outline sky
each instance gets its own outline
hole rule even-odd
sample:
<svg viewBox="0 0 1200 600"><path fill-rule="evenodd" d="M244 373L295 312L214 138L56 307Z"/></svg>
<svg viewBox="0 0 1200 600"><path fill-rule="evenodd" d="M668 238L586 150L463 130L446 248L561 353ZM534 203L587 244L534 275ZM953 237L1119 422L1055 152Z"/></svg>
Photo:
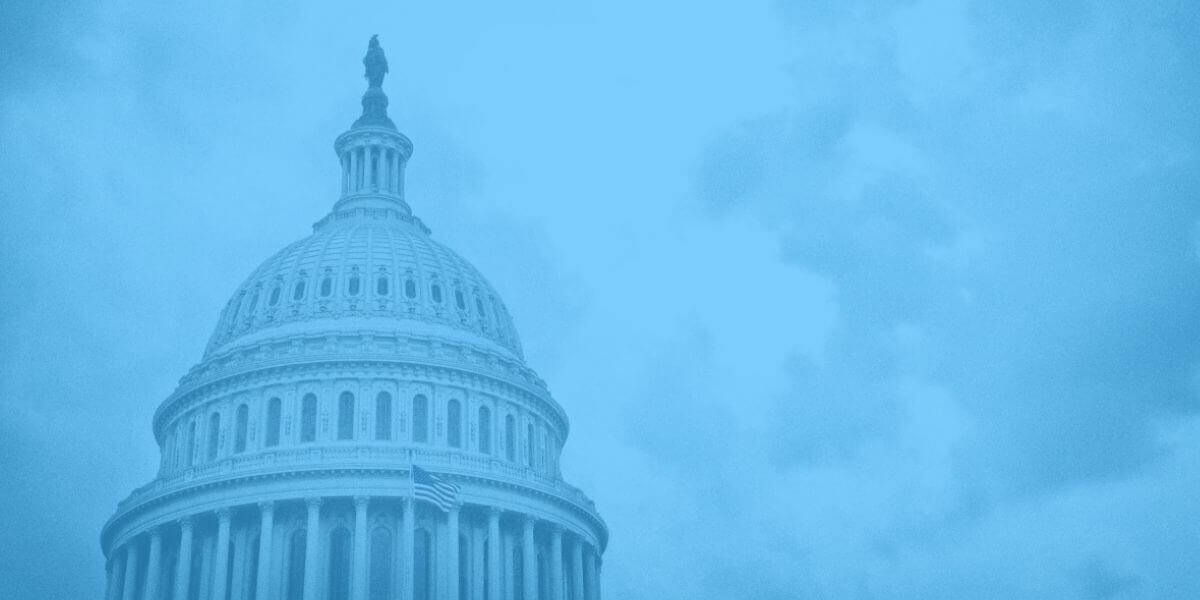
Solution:
<svg viewBox="0 0 1200 600"><path fill-rule="evenodd" d="M119 500L156 473L150 415L200 355L226 299L259 262L306 233L336 200L339 173L331 142L358 116L365 41L377 33L390 61L390 115L416 147L408 168L408 201L438 239L474 263L503 295L522 335L526 356L572 419L562 471L593 498L611 531L602 584L608 599L1200 598L1200 83L1200 6L1183 0L1144 3L908 1L548 2L399 2L320 5L9 2L0 21L0 420L0 578L12 600L97 597L104 584L98 531Z"/></svg>

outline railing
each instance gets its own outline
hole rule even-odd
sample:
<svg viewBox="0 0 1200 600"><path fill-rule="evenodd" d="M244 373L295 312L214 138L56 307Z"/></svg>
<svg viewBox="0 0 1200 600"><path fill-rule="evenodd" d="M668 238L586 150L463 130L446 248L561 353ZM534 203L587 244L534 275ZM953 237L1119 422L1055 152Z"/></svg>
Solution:
<svg viewBox="0 0 1200 600"><path fill-rule="evenodd" d="M319 446L277 449L251 454L234 456L160 476L150 483L138 488L118 504L117 514L121 514L154 497L201 484L218 482L224 479L274 473L318 470L334 468L406 468L414 464L436 471L454 475L477 476L517 485L559 497L594 515L595 505L583 492L559 478L540 473L533 469L503 459L465 454L456 450L410 447L354 445L350 446Z"/></svg>

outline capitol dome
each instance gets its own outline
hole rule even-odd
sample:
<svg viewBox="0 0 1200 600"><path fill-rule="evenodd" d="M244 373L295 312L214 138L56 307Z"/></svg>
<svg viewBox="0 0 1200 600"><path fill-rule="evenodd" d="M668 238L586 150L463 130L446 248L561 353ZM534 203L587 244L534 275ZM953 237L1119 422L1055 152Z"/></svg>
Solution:
<svg viewBox="0 0 1200 600"><path fill-rule="evenodd" d="M308 235L267 259L236 289L222 311L202 358L155 411L152 428L162 456L156 478L121 501L100 535L108 572L107 600L599 600L601 558L609 533L590 499L562 478L558 460L569 431L568 418L536 373L526 365L513 321L498 293L472 265L435 239L407 203L403 175L414 146L391 122L381 84L388 65L374 37L364 60L369 85L360 118L333 145L342 169L339 199Z"/></svg>

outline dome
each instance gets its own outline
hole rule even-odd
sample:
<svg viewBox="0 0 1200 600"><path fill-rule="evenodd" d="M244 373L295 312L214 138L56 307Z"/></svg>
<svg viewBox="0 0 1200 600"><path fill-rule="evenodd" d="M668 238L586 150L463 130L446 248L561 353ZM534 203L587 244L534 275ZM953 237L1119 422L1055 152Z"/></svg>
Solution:
<svg viewBox="0 0 1200 600"><path fill-rule="evenodd" d="M387 99L380 86L388 65L375 37L363 62L370 85L363 97L363 115L333 143L341 168L341 192L331 211L313 226L313 232L269 257L236 289L224 308L203 355L156 410L152 425L160 456L157 475L120 502L101 533L108 581L106 600L155 600L197 598L294 600L523 598L537 600L599 600L601 560L609 530L588 496L564 480L559 461L570 430L567 416L538 375L526 364L510 315L496 291L470 263L434 239L404 199L404 170L414 147L386 116Z"/></svg>
<svg viewBox="0 0 1200 600"><path fill-rule="evenodd" d="M510 358L521 358L521 346L507 309L495 290L475 268L456 253L432 239L426 229L414 219L372 218L362 210L335 214L318 224L314 233L286 247L262 263L231 296L206 347L206 357L237 346L250 344L268 336L344 329L386 331L418 329L483 344Z"/></svg>

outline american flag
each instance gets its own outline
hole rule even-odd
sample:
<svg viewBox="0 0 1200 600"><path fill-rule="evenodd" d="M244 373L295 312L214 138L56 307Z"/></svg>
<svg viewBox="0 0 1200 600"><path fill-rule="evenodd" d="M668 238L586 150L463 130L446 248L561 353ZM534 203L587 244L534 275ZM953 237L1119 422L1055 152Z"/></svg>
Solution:
<svg viewBox="0 0 1200 600"><path fill-rule="evenodd" d="M459 486L445 479L414 465L412 469L413 476L414 494L416 498L426 500L436 505L443 511L448 512L456 502L459 490Z"/></svg>

